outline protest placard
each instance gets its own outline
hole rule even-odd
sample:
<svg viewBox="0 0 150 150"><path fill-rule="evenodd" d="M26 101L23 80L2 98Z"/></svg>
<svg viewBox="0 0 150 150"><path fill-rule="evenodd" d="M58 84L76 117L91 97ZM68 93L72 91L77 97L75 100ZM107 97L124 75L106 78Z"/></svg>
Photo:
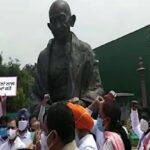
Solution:
<svg viewBox="0 0 150 150"><path fill-rule="evenodd" d="M3 95L10 96L16 96L17 90L17 77L0 77L0 96L5 96Z"/></svg>

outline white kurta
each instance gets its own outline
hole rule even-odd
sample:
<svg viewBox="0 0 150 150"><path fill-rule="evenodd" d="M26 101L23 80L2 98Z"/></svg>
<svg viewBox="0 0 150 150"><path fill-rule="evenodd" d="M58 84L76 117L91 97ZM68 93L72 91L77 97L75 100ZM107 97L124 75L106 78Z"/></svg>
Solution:
<svg viewBox="0 0 150 150"><path fill-rule="evenodd" d="M34 142L33 141L32 133L28 131L22 136L19 136L21 140L26 146L26 147L30 147L28 146L30 145Z"/></svg>
<svg viewBox="0 0 150 150"><path fill-rule="evenodd" d="M102 146L100 150L115 150L115 149L111 140L109 139L104 143L103 148Z"/></svg>
<svg viewBox="0 0 150 150"><path fill-rule="evenodd" d="M0 150L15 150L23 148L26 148L25 144L21 141L19 137L17 137L12 145L10 145L9 141L7 141L3 144L0 146Z"/></svg>
<svg viewBox="0 0 150 150"><path fill-rule="evenodd" d="M94 120L94 125L92 130L90 131L95 135L96 139L97 148L100 149L101 149L104 143L104 133L99 130L97 126L97 120Z"/></svg>
<svg viewBox="0 0 150 150"><path fill-rule="evenodd" d="M148 134L143 138L144 137L142 137L144 132L141 131L140 126L139 118L137 110L131 110L131 115L130 113L132 128L133 130L137 135L140 140L142 138L141 144L140 145L139 150L143 150L144 149L143 144L144 144L144 140L147 138ZM149 146L148 144L147 148Z"/></svg>
<svg viewBox="0 0 150 150"><path fill-rule="evenodd" d="M94 121L94 125L91 131L95 136L96 138L96 142L98 150L102 148L103 145L105 140L104 137L104 133L99 130L97 126L97 120L92 120ZM92 115L92 113L93 113L90 109L86 108L90 115Z"/></svg>
<svg viewBox="0 0 150 150"><path fill-rule="evenodd" d="M81 139L80 138L79 145L79 150L98 150L97 147L96 143L92 134L89 134L85 136Z"/></svg>
<svg viewBox="0 0 150 150"><path fill-rule="evenodd" d="M6 142L7 141L9 140L5 139L7 140L3 140L0 136L0 146Z"/></svg>

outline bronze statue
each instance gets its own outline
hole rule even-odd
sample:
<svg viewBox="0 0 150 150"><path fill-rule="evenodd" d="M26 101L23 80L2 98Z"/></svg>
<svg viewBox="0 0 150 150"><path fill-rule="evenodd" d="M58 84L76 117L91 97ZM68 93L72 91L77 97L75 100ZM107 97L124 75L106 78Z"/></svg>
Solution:
<svg viewBox="0 0 150 150"><path fill-rule="evenodd" d="M70 27L73 27L77 16L71 14L70 8L66 1L60 0L56 0L51 6L49 12L49 17L50 23L47 24L52 33L54 38L50 40L47 46L40 54L38 59L36 71L35 84L33 92L34 99L38 101L43 99L43 95L46 93L49 93L51 102L67 100L73 97L78 97L82 99L88 100L92 100L99 94L101 95L103 92L103 90L96 61L94 58L94 54L91 48L88 44L81 41L75 36L75 34L70 31Z"/></svg>

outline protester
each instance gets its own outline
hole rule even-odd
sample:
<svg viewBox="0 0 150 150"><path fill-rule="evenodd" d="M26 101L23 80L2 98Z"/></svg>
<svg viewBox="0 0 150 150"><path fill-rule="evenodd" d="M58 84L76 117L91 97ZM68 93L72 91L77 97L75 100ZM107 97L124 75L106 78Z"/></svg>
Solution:
<svg viewBox="0 0 150 150"><path fill-rule="evenodd" d="M0 146L7 141L8 136L7 133L7 127L0 127Z"/></svg>
<svg viewBox="0 0 150 150"><path fill-rule="evenodd" d="M94 101L89 105L87 109L92 116L94 115L92 114L98 114L100 108L99 107L100 103L103 103L104 101L113 102L115 100L116 94L114 91L111 91L105 95L102 97L103 96L99 96L94 100L96 101ZM102 149L104 142L105 141L103 132L98 129L97 123L97 119L95 120L94 118L94 125L91 131L95 136L96 140L96 143L99 150Z"/></svg>
<svg viewBox="0 0 150 150"><path fill-rule="evenodd" d="M65 104L61 102L57 102L59 103L52 104L49 109L46 118L47 116L46 123L46 132L45 130L47 137L47 142L48 150L77 150L77 147L75 141L75 124L72 112L71 111Z"/></svg>
<svg viewBox="0 0 150 150"><path fill-rule="evenodd" d="M79 105L75 104L69 102L67 105L72 111L74 116L75 121L76 133L75 131L76 135L76 142L79 149L80 150L97 150L96 142L95 141L93 136L90 132L90 131L93 127L94 123L92 118L89 113L86 109Z"/></svg>
<svg viewBox="0 0 150 150"><path fill-rule="evenodd" d="M94 100L96 101L94 101L88 106L87 110L93 117L93 113L94 114L98 114L100 102L101 102L101 103L105 101L112 102L115 100L116 94L114 91L111 91L105 95L102 97L103 96L99 96ZM97 124L97 120L94 119L93 122L94 120L94 125L92 129L91 128L91 132L94 134L96 141L97 147L99 150L102 149L104 142L105 141L103 132L99 130ZM68 101L75 104L80 104L80 100L76 97L71 99ZM98 116L96 115L94 115L94 116Z"/></svg>
<svg viewBox="0 0 150 150"><path fill-rule="evenodd" d="M39 121L38 120L36 121L31 124L31 130L32 132L39 131L41 132L41 126Z"/></svg>
<svg viewBox="0 0 150 150"><path fill-rule="evenodd" d="M37 141L35 146L36 148L36 150L48 150L47 142L47 138L46 134L47 130L46 122L48 121L46 121L47 117L46 119L47 113L45 113L43 117L43 126L42 130L43 130L41 133L41 138L39 142Z"/></svg>
<svg viewBox="0 0 150 150"><path fill-rule="evenodd" d="M139 119L137 107L138 103L136 101L132 101L131 113L130 117L131 115L131 122L133 131L136 133L139 139L138 150L149 150L150 148L150 117L146 116L146 115L141 117L141 118L140 122Z"/></svg>
<svg viewBox="0 0 150 150"><path fill-rule="evenodd" d="M33 141L33 147L34 145L37 146L35 145L41 142L41 132L42 134L41 126L39 121L36 121L32 123L31 126L31 130L34 134Z"/></svg>
<svg viewBox="0 0 150 150"><path fill-rule="evenodd" d="M23 108L19 110L17 114L18 128L18 134L21 140L26 146L27 149L30 145L32 145L33 141L33 134L32 136L31 132L28 131L29 114L28 110L25 108Z"/></svg>
<svg viewBox="0 0 150 150"><path fill-rule="evenodd" d="M89 111L92 115L93 111L97 111L99 115L97 119L97 120L94 121L94 127L92 131L96 136L96 142L99 149L102 150L108 149L111 150L111 149L116 150L121 150L126 149L124 150L129 150L131 149L131 145L127 135L120 122L121 111L114 105L115 96L116 96L115 92L110 91L108 94L103 97L99 96L88 108ZM116 146L119 145L119 147ZM113 139L112 137L113 135Z"/></svg>
<svg viewBox="0 0 150 150"><path fill-rule="evenodd" d="M0 147L7 139L7 126L9 118L10 117L4 116L3 115L0 119Z"/></svg>
<svg viewBox="0 0 150 150"><path fill-rule="evenodd" d="M37 121L37 116L35 115L33 115L29 117L29 129L30 129L32 124L36 121Z"/></svg>
<svg viewBox="0 0 150 150"><path fill-rule="evenodd" d="M3 144L0 146L0 150L15 150L21 148L25 148L25 145L17 135L17 124L15 119L11 119L8 123L8 134L7 132L8 136L8 141L7 141Z"/></svg>
<svg viewBox="0 0 150 150"><path fill-rule="evenodd" d="M0 147L4 142L5 144L5 140L6 142L8 137L7 134L7 127L0 127Z"/></svg>
<svg viewBox="0 0 150 150"><path fill-rule="evenodd" d="M120 122L121 111L112 103L107 102L103 102L102 104L101 102L101 108L99 112L99 117L97 123L97 127L98 125L99 130L104 132L104 136L105 140L103 147L103 150L129 150L131 149L131 145L127 135Z"/></svg>
<svg viewBox="0 0 150 150"><path fill-rule="evenodd" d="M6 102L7 96L6 95L4 96L0 96L0 117L4 115L6 115Z"/></svg>
<svg viewBox="0 0 150 150"><path fill-rule="evenodd" d="M0 126L5 127L6 127L8 122L9 118L8 116L1 116L0 119Z"/></svg>
<svg viewBox="0 0 150 150"><path fill-rule="evenodd" d="M44 96L42 102L40 106L40 110L38 115L38 119L40 122L42 126L43 124L43 117L45 113L49 106L48 102L50 101L50 97L49 94L44 94Z"/></svg>

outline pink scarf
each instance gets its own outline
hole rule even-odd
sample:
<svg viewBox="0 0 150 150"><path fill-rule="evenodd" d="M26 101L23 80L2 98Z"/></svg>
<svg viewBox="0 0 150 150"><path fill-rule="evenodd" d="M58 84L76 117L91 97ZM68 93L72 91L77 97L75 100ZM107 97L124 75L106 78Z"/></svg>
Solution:
<svg viewBox="0 0 150 150"><path fill-rule="evenodd" d="M149 135L147 135L145 140L144 141L144 145L143 143L144 149L145 150L147 150L149 148L150 144L150 133L147 134Z"/></svg>
<svg viewBox="0 0 150 150"><path fill-rule="evenodd" d="M106 140L109 139L111 140L115 149L116 150L125 150L123 142L121 138L117 133L113 132L105 131L104 134Z"/></svg>

